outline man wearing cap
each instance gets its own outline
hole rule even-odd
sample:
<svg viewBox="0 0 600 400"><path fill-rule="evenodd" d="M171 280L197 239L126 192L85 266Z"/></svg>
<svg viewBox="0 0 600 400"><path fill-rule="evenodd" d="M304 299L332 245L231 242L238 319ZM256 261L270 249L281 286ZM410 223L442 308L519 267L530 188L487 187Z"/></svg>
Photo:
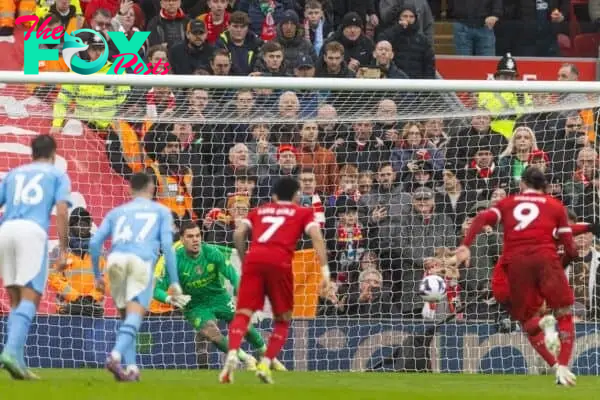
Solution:
<svg viewBox="0 0 600 400"><path fill-rule="evenodd" d="M289 176L298 177L300 170L298 159L298 150L293 146L288 144L284 144L279 146L277 153L277 158L278 164L271 168L270 174L259 180L258 194L261 201L270 201L271 189L282 176Z"/></svg>
<svg viewBox="0 0 600 400"><path fill-rule="evenodd" d="M526 93L504 92L480 92L478 95L478 106L490 112L494 116L490 125L492 130L503 135L507 140L511 138L514 130L515 121L520 115L523 108L532 105L532 99L530 95ZM499 62L494 77L495 80L515 80L519 78L516 61L509 52ZM515 112L513 115L499 114L502 113L511 112Z"/></svg>
<svg viewBox="0 0 600 400"><path fill-rule="evenodd" d="M362 19L356 12L349 12L343 17L340 29L331 36L326 43L336 41L342 44L344 48L344 57L349 69L356 73L361 66L369 66L372 61L374 46L373 41L364 35L364 27Z"/></svg>
<svg viewBox="0 0 600 400"><path fill-rule="evenodd" d="M159 14L150 20L146 29L151 32L148 38L148 47L164 44L170 47L176 43L185 39L186 27L189 21L189 19L181 8L181 0L160 0L161 9Z"/></svg>
<svg viewBox="0 0 600 400"><path fill-rule="evenodd" d="M90 213L84 207L76 207L71 213L69 220L69 243L67 256L66 268L60 272L54 269L49 276L49 285L57 294L57 313L67 315L92 316L99 317L103 315L103 303L104 295L95 289L95 280L89 250L89 244L91 236L92 220ZM104 259L101 258L101 268L104 268Z"/></svg>
<svg viewBox="0 0 600 400"><path fill-rule="evenodd" d="M210 62L215 48L206 42L207 36L207 31L204 22L197 20L192 20L187 24L186 31L186 38L170 47L168 59L174 74L187 75L192 75L198 69L209 69Z"/></svg>
<svg viewBox="0 0 600 400"><path fill-rule="evenodd" d="M295 11L291 10L286 10L283 14L280 22L277 27L277 36L275 40L280 43L284 50L285 63L288 68L288 73L292 73L301 55L305 55L311 57L313 64L316 60L317 56L310 41L305 38L303 31L301 27L299 18Z"/></svg>
<svg viewBox="0 0 600 400"><path fill-rule="evenodd" d="M105 131L120 112L120 108L127 106L127 99L131 89L128 85L93 85L63 84L54 104L51 134L56 134L61 131L70 107L74 104L73 118L80 121L91 129L101 132ZM100 58L106 49L104 43L97 34L80 33L82 41L89 46L83 57L90 61L94 61ZM110 57L105 66L94 74L107 74L113 64Z"/></svg>
<svg viewBox="0 0 600 400"><path fill-rule="evenodd" d="M423 301L414 288L422 278L424 274L424 260L435 255L436 248L454 248L456 244L456 236L453 223L447 216L435 212L434 191L429 187L420 187L413 192L412 201L412 211L401 219L400 223L392 227L391 234L393 247L392 256L392 279L400 287L402 295L401 302L403 313L420 315L423 305Z"/></svg>

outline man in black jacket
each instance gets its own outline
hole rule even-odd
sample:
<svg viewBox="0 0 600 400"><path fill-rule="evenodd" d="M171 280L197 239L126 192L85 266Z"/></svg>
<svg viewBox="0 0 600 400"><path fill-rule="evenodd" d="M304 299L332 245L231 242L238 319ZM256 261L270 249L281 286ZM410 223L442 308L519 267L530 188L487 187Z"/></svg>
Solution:
<svg viewBox="0 0 600 400"><path fill-rule="evenodd" d="M361 66L367 66L371 64L374 47L372 40L365 36L362 18L355 12L350 12L343 17L340 29L333 34L327 42L336 41L342 44L345 50L344 57L349 69L356 73Z"/></svg>
<svg viewBox="0 0 600 400"><path fill-rule="evenodd" d="M186 39L173 45L170 49L168 58L174 74L185 75L192 75L196 70L201 69L209 70L209 66L214 50L212 46L206 42L207 34L205 23L199 20L193 20L188 23L186 29Z"/></svg>
<svg viewBox="0 0 600 400"><path fill-rule="evenodd" d="M496 23L502 14L502 0L462 0L453 2L453 17L457 20L454 24L454 41L457 55L472 56L495 56L495 37L493 29Z"/></svg>

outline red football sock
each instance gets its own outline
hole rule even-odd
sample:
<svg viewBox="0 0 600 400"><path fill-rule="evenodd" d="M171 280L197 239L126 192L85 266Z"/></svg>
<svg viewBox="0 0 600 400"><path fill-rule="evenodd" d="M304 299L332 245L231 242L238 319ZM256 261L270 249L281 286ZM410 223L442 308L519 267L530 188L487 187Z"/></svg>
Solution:
<svg viewBox="0 0 600 400"><path fill-rule="evenodd" d="M246 335L250 321L250 317L244 314L236 314L234 318L231 322L229 326L229 331L228 335L229 341L229 351L233 350L237 350L240 348L243 337Z"/></svg>
<svg viewBox="0 0 600 400"><path fill-rule="evenodd" d="M535 336L540 332L539 321L540 323L541 317L537 316L535 316L523 323L523 327L524 331L528 333L528 335Z"/></svg>
<svg viewBox="0 0 600 400"><path fill-rule="evenodd" d="M573 319L571 314L568 314L557 317L558 332L561 344L561 348L558 357L557 356L559 365L567 366L571 358L572 353L574 344L574 336L575 336Z"/></svg>
<svg viewBox="0 0 600 400"><path fill-rule="evenodd" d="M276 358L279 353L287 340L290 322L288 321L275 321L273 333L270 337L265 355L266 358L272 359Z"/></svg>
<svg viewBox="0 0 600 400"><path fill-rule="evenodd" d="M538 329L537 334L533 335L528 334L527 337L529 341L532 346L541 357L546 361L549 366L554 366L557 361L555 357L547 348L545 344L544 337L544 333Z"/></svg>

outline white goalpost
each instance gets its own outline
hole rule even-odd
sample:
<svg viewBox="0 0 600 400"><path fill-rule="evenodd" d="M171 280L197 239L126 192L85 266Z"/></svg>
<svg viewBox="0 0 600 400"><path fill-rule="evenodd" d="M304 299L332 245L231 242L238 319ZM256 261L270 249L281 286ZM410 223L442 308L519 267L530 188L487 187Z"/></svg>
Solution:
<svg viewBox="0 0 600 400"><path fill-rule="evenodd" d="M158 186L157 199L171 208L179 220L196 219L203 232L203 241L216 245L239 272L240 264L231 239L236 222L252 208L270 199L270 187L281 175L297 176L302 186L302 205L313 208L325 234L334 283L332 292L319 293L319 267L309 241L302 239L294 256L295 292L294 321L280 360L290 369L342 371L419 371L481 373L546 373L544 362L533 352L520 328L493 299L490 290L491 271L502 250L502 231L491 227L475 239L471 268L456 265L453 253L473 215L516 190L523 170L530 164L546 170L552 193L563 201L578 222L597 219L600 191L599 147L600 82L416 80L195 76L84 75L57 73L33 75L2 71L0 75L0 175L29 160L29 141L37 134L53 134L58 144L57 165L70 174L75 208L89 212L92 233L110 209L127 200L127 178L136 170L155 174ZM64 274L53 270L28 343L27 359L31 368L94 368L102 366L118 327L117 311L109 295L102 297L93 291L89 257L86 253L82 211L78 209L70 220L71 265ZM219 368L223 358L216 348L197 335L181 313L155 302L138 341L139 361L143 368L170 369ZM576 239L582 260L565 269L576 296L577 337L572 366L577 375L598 375L600 356L598 332L600 251L590 233ZM424 302L417 290L421 279L430 273L443 277L447 290L438 304ZM9 305L4 289L0 289L0 342L3 337ZM266 339L270 333L270 307L254 319ZM55 257L56 237L53 226L50 233L49 258Z"/></svg>

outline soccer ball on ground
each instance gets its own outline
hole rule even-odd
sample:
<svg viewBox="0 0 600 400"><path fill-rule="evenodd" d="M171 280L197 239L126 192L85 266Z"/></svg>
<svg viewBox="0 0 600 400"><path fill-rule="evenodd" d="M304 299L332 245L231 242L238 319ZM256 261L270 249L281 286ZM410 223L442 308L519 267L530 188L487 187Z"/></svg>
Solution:
<svg viewBox="0 0 600 400"><path fill-rule="evenodd" d="M423 300L429 302L437 302L441 301L443 297L446 293L446 284L445 280L441 277L437 275L428 275L422 279L419 285L419 293Z"/></svg>

